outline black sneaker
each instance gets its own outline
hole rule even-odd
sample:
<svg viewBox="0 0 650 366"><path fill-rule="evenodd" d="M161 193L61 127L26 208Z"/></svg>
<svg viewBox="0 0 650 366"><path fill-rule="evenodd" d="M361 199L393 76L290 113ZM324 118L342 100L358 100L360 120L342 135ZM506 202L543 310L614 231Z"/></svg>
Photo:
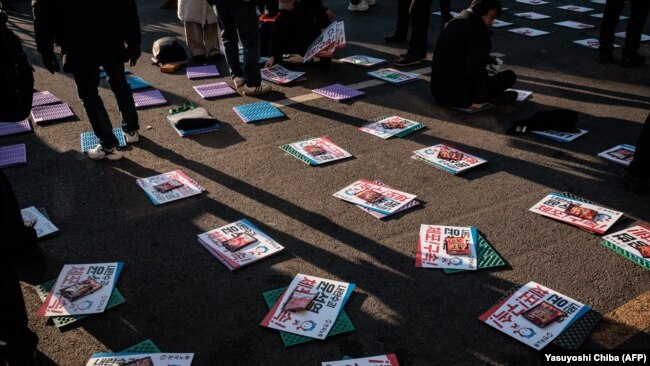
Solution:
<svg viewBox="0 0 650 366"><path fill-rule="evenodd" d="M644 64L646 60L646 57L637 53L630 55L623 55L622 59L621 60L621 66L626 67L633 67L640 66Z"/></svg>
<svg viewBox="0 0 650 366"><path fill-rule="evenodd" d="M407 53L407 54L401 56L400 58L393 62L393 66L394 65L398 67L404 67L417 64L421 62L423 59L423 57L415 57Z"/></svg>
<svg viewBox="0 0 650 366"><path fill-rule="evenodd" d="M600 52L597 61L602 64L609 63L613 62L613 57L612 52Z"/></svg>
<svg viewBox="0 0 650 366"><path fill-rule="evenodd" d="M505 91L498 94L491 100L490 101L491 104L498 105L511 105L515 103L517 99L518 95L517 92L513 91Z"/></svg>
<svg viewBox="0 0 650 366"><path fill-rule="evenodd" d="M403 43L407 41L406 37L405 35L393 34L392 34L385 37L384 38L385 41L391 43Z"/></svg>

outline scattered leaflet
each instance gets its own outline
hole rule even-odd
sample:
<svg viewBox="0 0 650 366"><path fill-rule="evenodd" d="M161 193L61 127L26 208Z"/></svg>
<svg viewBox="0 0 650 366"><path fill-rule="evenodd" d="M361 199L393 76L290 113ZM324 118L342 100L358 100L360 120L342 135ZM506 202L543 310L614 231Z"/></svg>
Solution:
<svg viewBox="0 0 650 366"><path fill-rule="evenodd" d="M52 222L35 207L31 206L23 209L21 209L21 215L25 226L28 226L34 228L39 239L50 236L56 234L59 230Z"/></svg>
<svg viewBox="0 0 650 366"><path fill-rule="evenodd" d="M386 60L372 57L364 55L356 55L348 57L338 60L341 62L350 64L363 67L371 67L377 65L382 64L386 62Z"/></svg>
<svg viewBox="0 0 650 366"><path fill-rule="evenodd" d="M154 205L159 205L196 195L200 194L206 189L190 178L181 170L175 170L170 172L146 178L136 179L136 183L143 189ZM182 184L176 188L169 190L165 190L170 184L175 185Z"/></svg>
<svg viewBox="0 0 650 366"><path fill-rule="evenodd" d="M650 270L650 227L646 225L640 224L612 234L603 237L602 244L629 259L648 270Z"/></svg>
<svg viewBox="0 0 650 366"><path fill-rule="evenodd" d="M38 313L39 317L48 316L77 315L86 314L103 313L107 305L107 301L111 294L121 271L123 264L122 262L114 262L112 263L104 263L82 264L65 265L55 283ZM88 286L82 286L78 284L89 279L102 286L90 292ZM70 301L65 294L65 289L80 296L75 300ZM71 286L79 285L75 288Z"/></svg>
<svg viewBox="0 0 650 366"><path fill-rule="evenodd" d="M94 353L85 365L88 366L105 365L118 366L191 366L194 355L194 353L139 353L122 352L118 353Z"/></svg>
<svg viewBox="0 0 650 366"><path fill-rule="evenodd" d="M650 35L645 34L641 34L641 36L640 41L643 42L650 41ZM624 39L626 38L626 32L617 32L619 33L615 33L615 36L619 38Z"/></svg>
<svg viewBox="0 0 650 366"><path fill-rule="evenodd" d="M351 283L343 282L306 275L298 273L282 296L265 317L260 325L274 329L318 339L325 339L356 285ZM305 311L282 311L284 305L294 291L319 294Z"/></svg>
<svg viewBox="0 0 650 366"><path fill-rule="evenodd" d="M514 16L515 16L532 20L548 19L550 16L534 12L525 12L521 13L515 13Z"/></svg>
<svg viewBox="0 0 650 366"><path fill-rule="evenodd" d="M0 146L0 168L4 168L18 165L22 165L27 163L26 150L26 146L23 142L22 144L18 144L5 146Z"/></svg>
<svg viewBox="0 0 650 366"><path fill-rule="evenodd" d="M593 49L599 49L600 45L599 40L595 38L587 38L589 39L577 40L573 42L576 43L576 44ZM620 48L621 46L617 44L613 44L614 49L615 48Z"/></svg>
<svg viewBox="0 0 650 366"><path fill-rule="evenodd" d="M513 91L517 92L517 98L516 100L520 102L525 100L533 94L533 92L531 91L526 90L510 89L505 90L508 91Z"/></svg>
<svg viewBox="0 0 650 366"><path fill-rule="evenodd" d="M582 23L574 21L567 21L553 23L556 25L570 28L575 29L586 29L595 27L594 25Z"/></svg>
<svg viewBox="0 0 650 366"><path fill-rule="evenodd" d="M340 147L324 136L316 138L312 138L280 146L280 149L297 158L313 166L353 157L350 153Z"/></svg>
<svg viewBox="0 0 650 366"><path fill-rule="evenodd" d="M598 156L611 161L622 165L627 166L632 162L636 147L631 145L625 144L621 144L602 152L598 154Z"/></svg>
<svg viewBox="0 0 650 366"><path fill-rule="evenodd" d="M420 79L418 75L414 73L405 72L401 71L391 68L384 68L372 72L368 72L368 76L376 78L387 82L392 84L399 85Z"/></svg>
<svg viewBox="0 0 650 366"><path fill-rule="evenodd" d="M548 4L549 2L541 0L516 0L516 2L531 5L539 5Z"/></svg>
<svg viewBox="0 0 650 366"><path fill-rule="evenodd" d="M563 6L560 6L556 8L572 11L581 13L585 12L588 12L594 10L593 8L590 8L572 5L567 5Z"/></svg>
<svg viewBox="0 0 650 366"><path fill-rule="evenodd" d="M355 205L360 209L368 213L378 219L382 219L387 217L390 215L386 215L364 207L359 205ZM393 215L407 210L421 204L418 200L414 199L400 209L394 212ZM375 180L374 183L391 188L391 187L378 180Z"/></svg>
<svg viewBox="0 0 650 366"><path fill-rule="evenodd" d="M187 78L191 80L198 79L217 77L220 75L218 70L215 65L205 65L203 66L199 66L187 67L186 72Z"/></svg>
<svg viewBox="0 0 650 366"><path fill-rule="evenodd" d="M360 131L366 132L379 137L383 139L387 139L394 136L401 137L405 136L424 127L422 124L397 116L390 116L392 117L383 118L359 128Z"/></svg>
<svg viewBox="0 0 650 366"><path fill-rule="evenodd" d="M530 131L531 133L539 135L558 142L564 142L562 143L570 142L580 137L589 132L589 131L583 129L579 129L579 132L573 132L575 133L567 132L550 130L540 131Z"/></svg>
<svg viewBox="0 0 650 366"><path fill-rule="evenodd" d="M623 216L623 213L568 197L558 193L551 193L528 210L547 217L600 234L604 234L617 220Z"/></svg>
<svg viewBox="0 0 650 366"><path fill-rule="evenodd" d="M491 269L504 266L507 264L501 256L477 229L476 232L475 242L477 255L477 270L487 269ZM466 270L446 268L442 270L447 274L464 273L472 272Z"/></svg>
<svg viewBox="0 0 650 366"><path fill-rule="evenodd" d="M456 175L465 171L471 169L487 162L487 161L478 157L469 154L445 144L439 144L433 146L413 151L413 159L422 161L437 168Z"/></svg>
<svg viewBox="0 0 650 366"><path fill-rule="evenodd" d="M279 64L276 64L269 68L263 68L260 70L262 78L267 81L275 83L281 85L287 84L300 78L306 73L304 72L291 71Z"/></svg>
<svg viewBox="0 0 650 366"><path fill-rule="evenodd" d="M284 113L272 104L269 102L264 101L260 102L256 102L232 107L236 114L246 123L275 119L285 117Z"/></svg>
<svg viewBox="0 0 650 366"><path fill-rule="evenodd" d="M167 104L167 101L162 94L160 90L155 89L149 91L141 92L137 92L133 93L133 97L136 108L141 108L157 106L163 105Z"/></svg>
<svg viewBox="0 0 650 366"><path fill-rule="evenodd" d="M392 215L417 197L415 195L400 191L363 179L361 179L333 194L335 197L386 215Z"/></svg>
<svg viewBox="0 0 650 366"><path fill-rule="evenodd" d="M81 153L87 153L91 149L95 147L100 143L98 138L93 131L88 131L80 134ZM127 145L125 138L124 133L121 127L115 127L112 131L118 142L118 146L123 147Z"/></svg>
<svg viewBox="0 0 650 366"><path fill-rule="evenodd" d="M359 366L399 366L397 358L395 354L388 354L386 355L381 355L363 358L349 359L337 361L322 362L320 366L352 366L350 365Z"/></svg>
<svg viewBox="0 0 650 366"><path fill-rule="evenodd" d="M332 22L312 43L306 51L303 59L303 63L306 63L318 54L323 51L329 51L332 47L332 46L336 47L337 35L337 22Z"/></svg>
<svg viewBox="0 0 650 366"><path fill-rule="evenodd" d="M542 36L543 35L549 34L549 32L539 30L531 28L523 27L521 28L510 29L507 31L514 33L525 36L530 37Z"/></svg>
<svg viewBox="0 0 650 366"><path fill-rule="evenodd" d="M237 94L237 92L233 89L225 82L219 82L217 83L213 83L194 86L192 87L203 99L222 97L228 95Z"/></svg>
<svg viewBox="0 0 650 366"><path fill-rule="evenodd" d="M231 271L253 263L281 251L285 248L267 235L245 218L235 222L207 232L198 235L198 241L202 245L216 258L221 262Z"/></svg>
<svg viewBox="0 0 650 366"><path fill-rule="evenodd" d="M421 268L433 268L442 269L446 268L468 270L477 270L477 255L476 246L477 232L475 227L462 227L431 225L422 224L420 228L417 245L415 266Z"/></svg>
<svg viewBox="0 0 650 366"><path fill-rule="evenodd" d="M574 322L590 310L590 307L560 293L534 282L529 282L513 294L495 305L479 317L480 320L508 335L535 349L540 350L549 344Z"/></svg>

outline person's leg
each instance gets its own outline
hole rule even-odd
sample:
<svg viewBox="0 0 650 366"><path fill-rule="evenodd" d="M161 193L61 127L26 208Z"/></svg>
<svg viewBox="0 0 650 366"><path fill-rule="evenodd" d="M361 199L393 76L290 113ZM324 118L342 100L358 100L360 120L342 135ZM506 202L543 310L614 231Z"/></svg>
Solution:
<svg viewBox="0 0 650 366"><path fill-rule="evenodd" d="M102 145L105 149L109 149L118 146L118 142L112 131L112 126L107 112L98 93L99 79L99 65L89 64L84 65L78 65L72 73L77 87L77 92L93 130Z"/></svg>
<svg viewBox="0 0 650 366"><path fill-rule="evenodd" d="M601 55L599 61L602 62L610 62L612 58L614 39L614 34L622 12L625 0L607 0L604 11L604 13L600 28L599 50ZM648 0L641 0L644 1Z"/></svg>
<svg viewBox="0 0 650 366"><path fill-rule="evenodd" d="M408 33L409 19L409 9L411 4L411 0L397 0L397 22L393 34L386 36L385 40L389 42L401 42L405 41Z"/></svg>
<svg viewBox="0 0 650 366"><path fill-rule="evenodd" d="M205 46L206 54L209 57L213 58L217 55L221 56L222 55L220 47L220 32L219 25L216 23L204 25L202 30L203 34L203 42Z"/></svg>
<svg viewBox="0 0 650 366"><path fill-rule="evenodd" d="M445 24L451 20L452 19L451 10L451 0L440 0L440 7L441 15L443 20L443 24Z"/></svg>
<svg viewBox="0 0 650 366"><path fill-rule="evenodd" d="M140 130L138 116L130 87L126 79L124 69L124 65L121 63L106 63L103 66L107 76L107 81L114 95L122 118L121 125L124 132L128 133Z"/></svg>
<svg viewBox="0 0 650 366"><path fill-rule="evenodd" d="M193 58L204 56L206 55L206 48L204 45L204 38L203 27L200 23L190 22L184 22L184 29L185 33L186 43L190 52L190 56Z"/></svg>
<svg viewBox="0 0 650 366"><path fill-rule="evenodd" d="M492 99L499 94L508 89L512 87L516 81L516 74L511 70L507 70L498 73L492 76L488 76L487 85L486 96L488 101Z"/></svg>
<svg viewBox="0 0 650 366"><path fill-rule="evenodd" d="M260 55L260 38L258 26L258 19L254 4L238 1L233 4L232 11L233 20L238 32L243 47L244 55L244 63L243 72L245 85L249 87L256 87L261 85L261 77L259 61Z"/></svg>
<svg viewBox="0 0 650 366"><path fill-rule="evenodd" d="M641 56L638 52L640 45L640 38L646 22L650 4L650 0L630 0L630 17L626 29L626 34L622 63L625 66L636 66L645 63L645 57Z"/></svg>
<svg viewBox="0 0 650 366"><path fill-rule="evenodd" d="M427 47L427 36L431 13L432 0L413 0L410 11L411 26L412 28L408 54L413 57L422 59L426 57Z"/></svg>
<svg viewBox="0 0 650 366"><path fill-rule="evenodd" d="M226 1L220 1L215 6L215 10L220 21L223 26L221 32L221 36L225 51L226 60L230 70L231 77L243 77L244 73L239 63L239 50L238 48L239 38L231 8L232 4Z"/></svg>

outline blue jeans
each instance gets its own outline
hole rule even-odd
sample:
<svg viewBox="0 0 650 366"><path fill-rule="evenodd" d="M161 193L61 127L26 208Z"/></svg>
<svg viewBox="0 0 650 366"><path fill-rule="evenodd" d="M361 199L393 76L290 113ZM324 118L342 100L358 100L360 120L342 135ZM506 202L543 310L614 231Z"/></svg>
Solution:
<svg viewBox="0 0 650 366"><path fill-rule="evenodd" d="M99 79L99 65L88 63L74 68L72 73L77 87L77 92L95 134L104 148L111 148L118 146L118 142L112 131L112 125L108 114L98 93ZM102 65L107 75L107 80L111 90L115 96L122 119L121 125L124 132L139 131L138 117L131 90L125 76L123 63L111 63Z"/></svg>
<svg viewBox="0 0 650 366"><path fill-rule="evenodd" d="M226 60L229 66L232 77L243 77L246 85L250 87L258 87L261 83L261 77L259 61L260 57L260 37L258 25L259 21L256 11L255 3L251 1L235 0L215 0L215 11L219 19L223 25L222 32L222 39L225 50ZM243 70L239 62L239 55L238 44L240 40L243 46L244 56L244 61Z"/></svg>

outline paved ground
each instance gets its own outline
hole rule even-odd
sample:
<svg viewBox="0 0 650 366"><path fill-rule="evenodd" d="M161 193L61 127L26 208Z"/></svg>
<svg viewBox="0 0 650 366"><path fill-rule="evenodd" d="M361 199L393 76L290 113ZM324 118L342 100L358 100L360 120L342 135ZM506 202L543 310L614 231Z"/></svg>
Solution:
<svg viewBox="0 0 650 366"><path fill-rule="evenodd" d="M2 144L27 143L29 164L7 170L22 206L45 207L62 233L42 242L48 264L41 273L24 273L23 288L32 327L42 339L39 348L54 365L83 365L93 352L119 351L150 337L165 352L196 352L195 365L318 365L321 361L396 352L402 365L537 364L539 353L476 320L510 287L534 280L588 304L604 315L649 292L648 272L599 244L599 237L531 213L527 209L551 191L568 191L626 213L629 218L614 229L649 220L648 197L631 194L620 187L621 168L596 157L597 153L620 143L634 143L650 107L649 66L632 69L595 63L596 52L573 44L573 40L597 36L597 30L576 31L551 24L568 19L599 25L597 18L554 8L572 1L560 0L538 8L504 0L507 10L500 19L550 31L549 35L530 39L498 29L494 37L494 50L505 54L506 65L520 76L515 87L534 91L533 98L512 108L499 108L473 117L434 106L425 80L402 86L381 85L365 88L366 96L342 105L323 98L285 105L286 120L244 125L230 107L255 100L240 97L204 102L193 91L184 74L165 75L147 63L151 43L159 37L183 32L173 11L158 10L159 0L140 0L144 56L132 71L154 85L174 104L189 99L205 107L222 122L223 130L183 140L165 123L166 107L140 111L143 141L128 151L128 158L118 162L93 162L79 152L79 133L90 130L69 75L46 73L35 50L28 4L20 2L10 21L21 34L36 66L37 89L50 91L71 105L80 120L36 128L35 134L2 138ZM285 349L277 333L258 325L267 311L261 292L287 285L297 272L354 282L358 286L345 308L357 331ZM35 315L40 303L30 286L56 277L64 263L125 261L118 287L128 302L61 331ZM414 252L420 223L478 226L510 264L503 270L449 276L439 271L414 268ZM286 247L285 252L232 274L194 241L197 234L246 217ZM382 39L394 27L395 2L381 1L366 13L349 13L343 0L325 1L346 25L348 47L335 53L337 58L362 53L393 60L405 45L387 45ZM361 177L381 180L401 190L416 194L425 207L383 223L331 195ZM530 136L512 137L501 133L511 122L540 110L563 107L580 112L579 126L591 132L569 145ZM134 180L180 168L208 189L203 195L155 208ZM411 151L447 141L490 162L457 178L410 159ZM281 144L324 134L353 154L356 158L321 168L311 168L277 149ZM368 80L364 70L336 63L326 70L305 66L309 80L290 87L278 87L265 100L280 101L309 94L309 90L334 83L353 84ZM374 117L396 114L423 123L427 128L404 139L382 140L356 129ZM650 326L626 322L624 313L617 321L622 329L613 340L587 341L583 348L600 349L608 345L626 349L650 349ZM516 11L536 11L554 16L550 20L530 21L513 17ZM430 51L441 27L440 17L431 16ZM105 103L113 117L118 112L109 92L104 88ZM585 1L572 2L597 9L591 13L602 12L603 6ZM427 73L428 63L411 68ZM647 303L632 308L647 314ZM457 11L466 3L454 0L453 6ZM640 50L650 56L648 42Z"/></svg>

